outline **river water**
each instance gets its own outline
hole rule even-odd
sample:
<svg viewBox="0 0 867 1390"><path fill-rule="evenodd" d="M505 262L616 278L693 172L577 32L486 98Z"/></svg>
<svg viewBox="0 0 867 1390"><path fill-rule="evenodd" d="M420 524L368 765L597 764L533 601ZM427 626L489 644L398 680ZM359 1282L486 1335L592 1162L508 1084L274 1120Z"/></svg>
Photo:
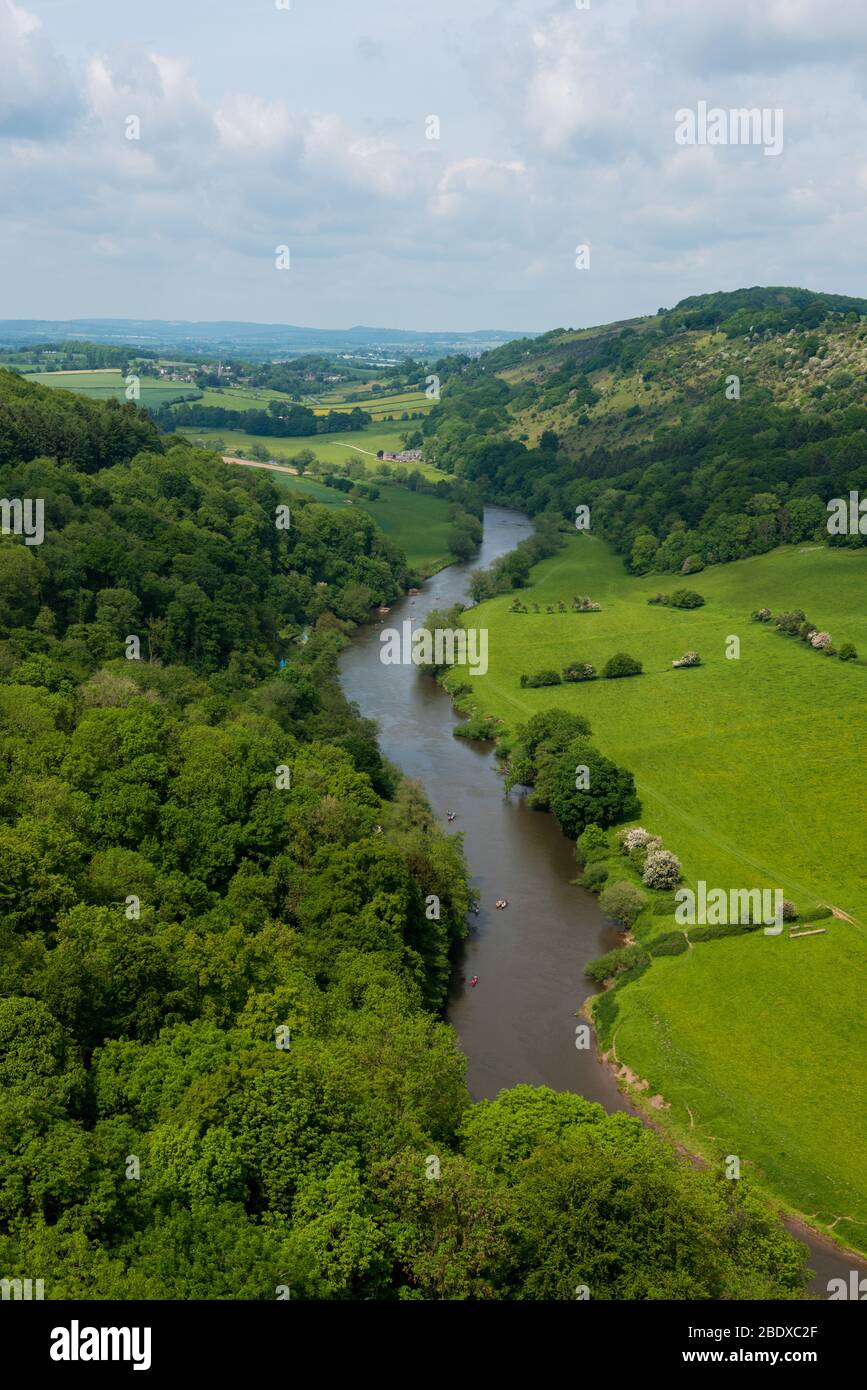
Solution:
<svg viewBox="0 0 867 1390"><path fill-rule="evenodd" d="M417 625L428 611L466 601L470 571L487 566L533 532L529 518L504 508L485 507L483 546L470 563L450 566L427 582L421 595L397 603L382 624L362 629L341 656L341 680L346 696L379 725L383 751L409 777L419 780L436 815L445 824L450 810L457 814L450 828L462 834L467 862L481 900L458 964L448 1002L448 1015L468 1060L467 1082L473 1099L493 1097L502 1089L525 1083L575 1091L607 1108L635 1113L593 1050L576 1048L576 1012L593 987L583 974L585 964L621 943L620 933L605 921L595 897L573 884L577 872L573 844L562 834L554 817L529 810L517 790L506 796L491 746L453 737L456 718L449 698L431 678L421 676L412 665L384 665L380 660L380 627L398 627L407 618ZM791 1228L811 1248L812 1291L826 1295L826 1281L859 1266L830 1244ZM509 900L506 911L493 906L499 897Z"/></svg>

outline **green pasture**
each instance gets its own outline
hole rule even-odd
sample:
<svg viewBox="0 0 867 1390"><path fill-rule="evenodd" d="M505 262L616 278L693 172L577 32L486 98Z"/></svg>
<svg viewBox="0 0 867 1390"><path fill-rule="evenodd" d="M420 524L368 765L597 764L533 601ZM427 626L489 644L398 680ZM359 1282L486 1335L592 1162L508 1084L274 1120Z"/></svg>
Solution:
<svg viewBox="0 0 867 1390"><path fill-rule="evenodd" d="M803 910L821 901L845 911L855 920L824 919L825 934L799 939L750 935L698 944L683 955L657 959L641 977L598 1004L604 1041L670 1105L655 1116L688 1144L706 1154L736 1154L777 1197L845 1240L867 1250L867 1111L862 1098L867 1063L867 1019L862 1003L867 972L867 877L863 871L867 807L862 760L867 741L867 665L839 662L748 618L754 608L803 609L814 623L867 655L867 552L791 546L691 576L630 577L603 541L575 535L564 550L535 568L521 601L540 604L542 613L511 614L509 594L474 609L471 621L489 631L489 673L474 680L474 706L513 725L538 710L558 706L586 715L599 748L633 772L643 808L640 821L680 857L687 886L779 888ZM600 670L608 657L623 650L643 661L642 677L521 690L519 675L586 659ZM648 596L687 586L706 598L705 607L687 611L647 605ZM585 593L603 606L600 613L545 613L544 607ZM701 653L702 667L673 671L670 663L690 649ZM673 930L673 918L659 917L652 930Z"/></svg>
<svg viewBox="0 0 867 1390"><path fill-rule="evenodd" d="M402 437L407 431L407 422L394 422L370 426L363 430L340 434L321 434L284 438L251 434L243 431L227 430L204 430L192 427L182 427L176 433L184 435L194 442L203 441L204 447L212 448L215 441L224 441L225 451L236 450L246 452L258 445L267 449L270 457L277 461L290 461L303 450L311 450L321 462L344 464L352 460L361 461L369 472L380 462L376 457L377 450L398 451L402 449ZM418 468L426 478L438 479L446 475L427 462L405 465L410 470Z"/></svg>
<svg viewBox="0 0 867 1390"><path fill-rule="evenodd" d="M448 535L450 528L448 503L443 499L380 483L380 497L374 500L355 500L310 478L270 472L269 476L276 485L290 492L295 492L327 505L354 506L370 515L384 533L402 549L411 568L426 577L449 563Z"/></svg>
<svg viewBox="0 0 867 1390"><path fill-rule="evenodd" d="M126 385L119 369L103 369L90 371L67 371L28 373L27 380L57 389L64 389L92 400L116 399L125 402ZM157 408L199 393L191 383L164 382L143 375L140 379L140 397L137 403L143 407Z"/></svg>
<svg viewBox="0 0 867 1390"><path fill-rule="evenodd" d="M386 415L399 415L405 412L428 412L432 405L423 391L396 393L382 396L336 392L303 394L298 403L286 393L268 388L226 386L220 389L208 388L204 390L198 403L204 406L240 411L267 409L269 402L273 400L305 404L319 416L333 411L349 412L356 407L371 414L375 420L381 420ZM396 421L405 429L407 421Z"/></svg>

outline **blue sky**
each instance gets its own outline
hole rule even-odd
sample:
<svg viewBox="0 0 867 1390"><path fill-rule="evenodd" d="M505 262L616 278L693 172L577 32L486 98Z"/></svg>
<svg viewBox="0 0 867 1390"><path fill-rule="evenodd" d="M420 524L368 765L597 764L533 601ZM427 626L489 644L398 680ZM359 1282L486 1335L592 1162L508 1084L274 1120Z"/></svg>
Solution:
<svg viewBox="0 0 867 1390"><path fill-rule="evenodd" d="M152 0L140 6L109 0L0 0L0 318L97 316L251 320L339 327L360 323L427 329L539 329L584 325L644 312L700 291L756 284L792 284L867 296L863 248L867 231L867 8L848 0L590 0L586 10L562 0L292 0L288 11L273 0ZM769 107L784 111L784 149L771 159L757 145L684 146L675 142L676 112L702 101L718 108ZM275 247L290 246L291 270L275 269ZM590 245L589 270L574 267L578 244ZM425 138L429 116L439 119L439 140ZM127 139L130 116L140 123L140 139Z"/></svg>

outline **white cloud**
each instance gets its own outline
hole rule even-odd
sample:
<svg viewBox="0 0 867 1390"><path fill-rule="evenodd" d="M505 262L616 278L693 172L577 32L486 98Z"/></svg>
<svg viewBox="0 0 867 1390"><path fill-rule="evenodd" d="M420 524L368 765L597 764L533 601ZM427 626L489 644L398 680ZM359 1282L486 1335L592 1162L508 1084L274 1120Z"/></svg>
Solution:
<svg viewBox="0 0 867 1390"><path fill-rule="evenodd" d="M58 57L43 32L38 18L9 0L0 0L0 135L22 138L38 138L68 127L78 114L79 100L65 65Z"/></svg>

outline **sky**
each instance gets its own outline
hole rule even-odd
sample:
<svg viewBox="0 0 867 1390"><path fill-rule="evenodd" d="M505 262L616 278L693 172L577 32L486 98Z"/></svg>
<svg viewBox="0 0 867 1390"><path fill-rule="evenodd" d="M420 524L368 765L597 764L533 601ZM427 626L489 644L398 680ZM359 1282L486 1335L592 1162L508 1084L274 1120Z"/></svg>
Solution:
<svg viewBox="0 0 867 1390"><path fill-rule="evenodd" d="M852 0L365 0L0 0L0 318L114 317L251 321L337 328L361 324L425 330L541 330L589 325L667 308L687 295L760 284L789 285L867 296L867 6ZM775 153L764 136L746 144L734 120L716 127L721 143L690 143L683 112L698 113L701 102L721 112L758 108L783 136Z"/></svg>

